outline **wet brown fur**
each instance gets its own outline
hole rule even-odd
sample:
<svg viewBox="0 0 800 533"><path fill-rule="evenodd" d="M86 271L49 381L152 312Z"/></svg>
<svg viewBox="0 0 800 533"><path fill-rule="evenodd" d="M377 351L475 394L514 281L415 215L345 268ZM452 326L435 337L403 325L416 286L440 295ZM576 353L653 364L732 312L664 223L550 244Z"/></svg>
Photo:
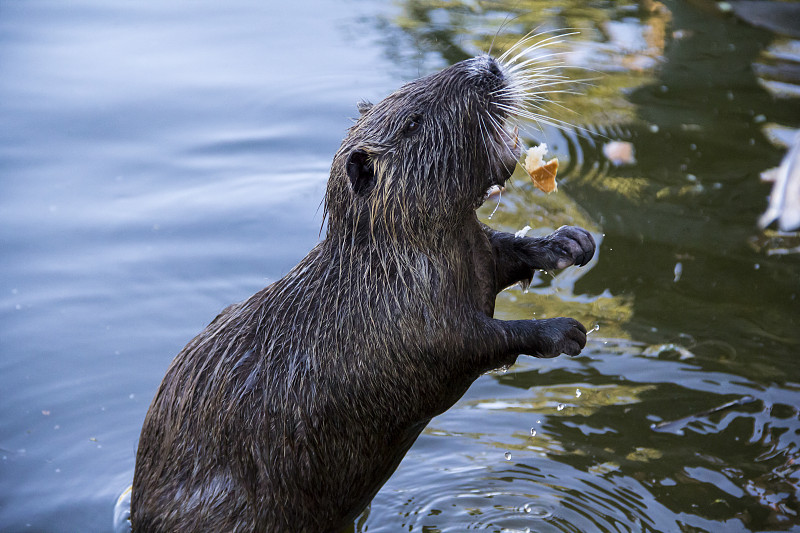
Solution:
<svg viewBox="0 0 800 533"><path fill-rule="evenodd" d="M362 106L362 115L347 135L333 161L325 201L328 234L289 274L245 301L227 308L179 353L168 370L145 419L138 449L132 497L132 524L135 532L166 531L340 531L360 513L392 472L430 419L450 407L482 372L513 363L521 352L548 358L563 353L577 354L585 342L585 328L569 318L501 322L492 318L496 294L507 285L530 277L533 269L585 264L594 252L592 237L577 228L563 228L544 239L521 239L483 227L474 213L489 186L506 181L519 155L501 126L521 97L507 68L484 55L407 84L375 106Z"/></svg>

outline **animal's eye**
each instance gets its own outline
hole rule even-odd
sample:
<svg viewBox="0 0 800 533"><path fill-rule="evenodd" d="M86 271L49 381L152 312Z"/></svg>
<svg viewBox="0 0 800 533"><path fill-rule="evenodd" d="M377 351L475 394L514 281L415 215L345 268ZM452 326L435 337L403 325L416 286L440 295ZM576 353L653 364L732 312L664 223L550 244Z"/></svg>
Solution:
<svg viewBox="0 0 800 533"><path fill-rule="evenodd" d="M422 114L413 114L409 119L404 129L404 134L408 135L413 133L419 129L422 123Z"/></svg>

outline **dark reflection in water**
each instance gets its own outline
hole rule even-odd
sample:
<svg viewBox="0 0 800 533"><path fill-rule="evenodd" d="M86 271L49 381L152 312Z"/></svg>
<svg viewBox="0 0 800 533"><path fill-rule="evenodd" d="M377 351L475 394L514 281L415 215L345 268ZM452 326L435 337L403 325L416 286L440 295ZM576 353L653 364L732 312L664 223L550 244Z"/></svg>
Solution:
<svg viewBox="0 0 800 533"><path fill-rule="evenodd" d="M589 273L538 277L529 292L509 291L501 296L497 312L509 318L570 314L599 327L584 357L576 360L522 361L509 372L478 383L461 404L434 422L374 504L360 531L462 531L471 527L498 531L728 531L796 528L800 525L798 377L800 261L790 250L799 242L796 234L761 233L755 226L770 191L758 175L779 162L785 150L771 143L775 128L800 126L800 106L795 98L780 98L754 74L753 66L780 38L740 23L731 17L682 4L493 3L478 11L468 4L445 8L439 3L411 2L397 24L423 52L408 64L440 55L449 61L492 45L501 49L532 29L580 28L561 49L573 79L594 78L577 96L561 95L552 115L575 125L562 132L548 126L531 136L555 148L565 165L558 196L544 198L520 176L491 222L512 231L528 223L535 228L554 228L563 223L580 223L603 235L600 256ZM604 155L604 146L611 140L633 143L635 158L630 164L614 165ZM417 478L426 467L435 470L439 489L432 491ZM395 512L397 494L409 496L401 515ZM448 36L439 27L462 28L459 35ZM442 445L461 452L442 457Z"/></svg>
<svg viewBox="0 0 800 533"><path fill-rule="evenodd" d="M775 141L800 124L800 99L762 73L778 61L797 62L798 42L754 28L704 2L406 2L384 7L358 1L272 7L247 1L216 5L181 2L159 5L83 3L5 3L0 6L0 240L0 392L0 530L110 531L113 502L131 481L136 440L148 404L172 356L221 309L284 274L319 239L319 206L329 163L360 98L378 100L405 81L484 50L503 50L530 31L579 30L554 49L564 58L578 94L561 94L546 116L575 125L562 130L544 124L527 132L529 142L546 141L561 161L559 193L544 197L520 174L512 182L490 224L513 232L528 224L541 233L567 223L588 227L602 245L590 269L537 275L528 291L508 290L497 301L502 319L569 315L598 326L583 357L542 361L523 357L513 369L480 378L458 405L431 423L394 475L354 526L354 531L761 531L800 528L800 370L799 236L756 228L771 188L759 180L760 172L778 164L785 150ZM610 140L633 144L635 158L616 166L603 153ZM496 205L492 201L480 211L486 219Z"/></svg>

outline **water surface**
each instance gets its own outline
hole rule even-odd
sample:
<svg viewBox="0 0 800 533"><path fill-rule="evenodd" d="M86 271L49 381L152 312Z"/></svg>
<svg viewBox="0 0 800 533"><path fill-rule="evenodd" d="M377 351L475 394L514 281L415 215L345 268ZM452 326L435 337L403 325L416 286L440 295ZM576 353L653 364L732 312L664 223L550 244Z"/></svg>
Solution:
<svg viewBox="0 0 800 533"><path fill-rule="evenodd" d="M354 526L354 531L786 531L800 527L800 367L799 236L756 228L770 189L758 176L784 156L775 132L800 126L800 104L755 73L796 43L695 3L559 2L458 3L402 2L392 5L362 1L286 4L279 10L258 2L206 3L174 2L164 6L86 1L66 5L58 2L0 2L0 325L0 531L111 531L114 501L132 479L136 443L144 414L172 356L223 308L284 275L318 240L322 222L319 208L331 159L361 99L378 100L405 81L492 47L501 50L532 30L580 29L560 47L571 80L591 80L546 110L547 116L574 124L564 131L545 124L528 130L528 142L547 142L562 161L559 193L546 197L518 174L488 223L513 232L527 224L544 233L566 223L585 226L600 240L598 258L586 269L538 275L527 293L516 287L499 295L497 315L505 319L568 315L597 326L582 357L541 360L522 357L514 368L481 377L454 408L433 420L393 476ZM633 143L636 162L615 167L602 154L610 139ZM480 213L488 220L492 201Z"/></svg>

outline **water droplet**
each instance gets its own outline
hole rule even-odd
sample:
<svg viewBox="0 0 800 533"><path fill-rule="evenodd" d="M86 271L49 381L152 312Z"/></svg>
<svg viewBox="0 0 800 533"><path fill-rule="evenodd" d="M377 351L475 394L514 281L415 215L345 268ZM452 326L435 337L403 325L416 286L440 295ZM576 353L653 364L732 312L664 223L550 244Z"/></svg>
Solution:
<svg viewBox="0 0 800 533"><path fill-rule="evenodd" d="M561 411L565 409L566 405L562 403L559 403L557 406L557 411Z"/></svg>
<svg viewBox="0 0 800 533"><path fill-rule="evenodd" d="M511 460L512 456L511 452L506 451L504 455L506 460Z"/></svg>
<svg viewBox="0 0 800 533"><path fill-rule="evenodd" d="M490 215L489 214L488 219L492 219L499 207L502 199L502 187L499 191L498 196L497 203Z"/></svg>
<svg viewBox="0 0 800 533"><path fill-rule="evenodd" d="M550 511L544 507L528 503L523 506L523 511L528 514L532 515L539 518L547 518L553 515Z"/></svg>

